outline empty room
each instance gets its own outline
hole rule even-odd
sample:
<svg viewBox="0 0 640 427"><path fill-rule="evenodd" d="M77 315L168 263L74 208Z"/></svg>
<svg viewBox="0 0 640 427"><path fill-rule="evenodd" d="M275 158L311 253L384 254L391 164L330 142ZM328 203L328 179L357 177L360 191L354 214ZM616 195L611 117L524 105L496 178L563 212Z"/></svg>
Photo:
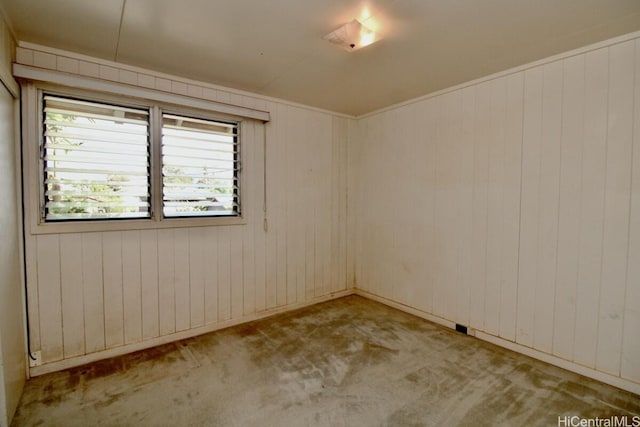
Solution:
<svg viewBox="0 0 640 427"><path fill-rule="evenodd" d="M183 0L0 0L0 197L5 214L0 217L0 427L21 426L640 426L640 0Z"/></svg>

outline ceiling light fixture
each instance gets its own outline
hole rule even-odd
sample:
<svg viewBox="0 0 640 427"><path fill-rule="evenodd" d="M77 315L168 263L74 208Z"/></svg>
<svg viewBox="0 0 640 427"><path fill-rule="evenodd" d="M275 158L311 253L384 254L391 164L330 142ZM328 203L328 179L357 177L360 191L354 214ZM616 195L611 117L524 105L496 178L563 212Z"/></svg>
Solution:
<svg viewBox="0 0 640 427"><path fill-rule="evenodd" d="M381 39L379 35L370 29L366 27L356 19L338 28L332 32L322 38L348 51L354 51L371 44Z"/></svg>

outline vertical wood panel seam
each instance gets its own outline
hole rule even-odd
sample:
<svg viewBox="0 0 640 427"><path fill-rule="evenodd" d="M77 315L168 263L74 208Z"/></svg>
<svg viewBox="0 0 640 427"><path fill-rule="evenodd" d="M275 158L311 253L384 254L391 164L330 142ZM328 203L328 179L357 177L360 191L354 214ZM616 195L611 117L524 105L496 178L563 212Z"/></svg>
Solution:
<svg viewBox="0 0 640 427"><path fill-rule="evenodd" d="M578 240L577 244L576 265L576 277L574 287L574 303L575 307L574 312L573 327L573 341L571 349L571 361L575 361L575 331L577 327L578 309L578 292L580 272L580 268L583 248L581 242L582 238L580 234L583 229L583 223L584 217L582 209L584 193L584 178L583 180L585 150L584 141L584 132L586 116L586 110L583 105L586 101L586 63L587 65L586 54L583 57L583 75L581 92L583 96L583 104L581 128L580 155L579 166L580 164L580 177L579 181L580 185L579 208Z"/></svg>
<svg viewBox="0 0 640 427"><path fill-rule="evenodd" d="M60 318L61 340L61 359L64 359L64 340L65 336L64 325L64 321L63 299L62 282L63 284L62 271L62 257L61 253L62 251L60 239L59 235L56 236L56 241L58 248L58 272L59 276L58 281L59 281L60 311Z"/></svg>
<svg viewBox="0 0 640 427"><path fill-rule="evenodd" d="M506 166L508 123L509 95L509 83L506 77L504 79L504 112L502 118L503 122L501 139L502 139L502 154L500 183L501 189L500 230L502 235L500 241L500 272L499 291L497 296L498 300L498 307L496 329L496 336L502 336L502 315L503 311L502 306L503 301L502 298L504 291L505 283L504 279L505 269L504 257L505 251L506 228L505 213L506 198L505 179L507 173Z"/></svg>
<svg viewBox="0 0 640 427"><path fill-rule="evenodd" d="M105 233L99 233L99 244L100 254L99 259L101 264L101 268L102 274L100 278L101 281L102 299L103 323L102 350L106 349L107 344L106 323L107 325L106 316L107 316L104 304L105 298L104 273L104 242L103 238ZM86 348L85 351L86 354Z"/></svg>
<svg viewBox="0 0 640 427"><path fill-rule="evenodd" d="M522 232L523 192L523 183L524 179L523 175L524 169L524 142L525 120L525 99L526 77L526 73L523 71L522 76L521 94L522 94L521 124L520 135L520 176L519 201L518 224L518 240L517 245L518 251L517 255L516 282L516 289L515 296L516 300L515 331L514 341L518 342L518 318L519 320L518 312L520 285L520 264Z"/></svg>
<svg viewBox="0 0 640 427"><path fill-rule="evenodd" d="M476 145L477 123L477 87L473 87L472 93L473 95L473 104L472 117L471 121L473 130L469 136L467 143L471 143L473 148L473 156L471 160L472 164L471 179L471 199L470 203L471 207L471 223L469 228L472 248L468 266L469 272L469 276L472 276L474 263L473 262L474 255L473 252L473 237L476 233L474 229L474 212L477 186L475 181L476 173L476 161L478 153ZM465 305L467 308L466 319L467 324L471 327L471 312L470 308L472 305L472 286L469 282L469 288L467 292L467 301Z"/></svg>
<svg viewBox="0 0 640 427"><path fill-rule="evenodd" d="M161 336L160 309L160 260L159 239L159 235L158 230L154 231L155 237L156 266L155 267L156 271L155 284L158 297L156 301L157 305L156 309L157 325L157 336Z"/></svg>
<svg viewBox="0 0 640 427"><path fill-rule="evenodd" d="M472 161L473 165L472 178L471 201L472 218L471 223L471 238L472 246L474 242L473 236L476 236L476 230L474 229L475 221L473 220L474 216L477 185L475 178L476 176L476 168L478 152L476 145L477 141L477 85L473 89L473 132L471 138L473 146L473 157ZM468 307L472 307L472 287L471 283L467 297L468 303ZM467 321L470 327L472 322L471 315L471 310L469 309L467 313ZM474 265L473 261L474 255L472 250L471 257L471 263L470 268L472 274Z"/></svg>
<svg viewBox="0 0 640 427"><path fill-rule="evenodd" d="M594 365L597 369L598 363L598 346L600 326L600 313L602 301L602 287L603 273L605 249L604 245L606 224L607 198L607 184L609 148L609 124L610 102L611 70L610 48L607 48L607 90L605 130L605 142L606 146L604 164L604 193L603 197L602 218L603 225L602 228L600 246L602 248L600 256L600 268L598 286L598 310L596 316L596 324L595 335L596 345L594 359Z"/></svg>
<svg viewBox="0 0 640 427"><path fill-rule="evenodd" d="M174 323L173 332L178 332L178 302L176 296L177 295L176 288L176 229L171 229L171 239L172 253L173 273L173 277L171 282L173 293L173 313Z"/></svg>
<svg viewBox="0 0 640 427"><path fill-rule="evenodd" d="M121 293L122 297L120 303L121 303L122 323L122 328L120 334L122 337L122 344L126 343L126 336L125 331L126 327L125 316L125 290L124 271L123 252L124 234L121 232L119 232L119 241L120 263L120 277ZM106 346L106 334L105 336L105 348ZM104 259L103 261L103 270L104 268ZM103 279L103 287L104 285L104 277Z"/></svg>
<svg viewBox="0 0 640 427"><path fill-rule="evenodd" d="M286 116L287 127L284 129L282 142L278 145L277 149L279 153L280 163L280 182L284 184L282 189L285 196L279 199L281 210L277 223L277 235L282 237L284 244L284 264L284 302L282 305L287 305L289 281L287 264L288 260L287 246L287 238L288 232L287 228L288 220L288 214L287 209L284 209L284 226L282 220L282 205L286 206L289 193L289 184L284 171L287 171L287 160L285 156L287 149L287 144L290 140L290 133L289 122L290 120L288 108L284 108L283 121ZM280 239L277 239L278 244L276 247L276 278L280 272L280 264L282 261L278 258ZM278 306L278 301L277 297L279 280L276 280L276 306Z"/></svg>
<svg viewBox="0 0 640 427"><path fill-rule="evenodd" d="M564 121L565 83L565 74L566 60L562 60L562 68L560 94L560 136L559 140L560 144L559 149L558 189L558 207L557 211L555 245L556 246L554 283L553 294L553 301L552 314L553 318L551 323L552 327L551 334L551 353L555 355L554 346L556 329L555 324L557 300L558 282L558 275L559 265L558 260L560 256L559 245L561 231L560 228L560 220L562 208L562 199L563 155L564 135L565 125Z"/></svg>
<svg viewBox="0 0 640 427"><path fill-rule="evenodd" d="M221 312L220 289L221 285L220 278L220 265L221 267L220 258L220 243L222 231L226 230L226 228L222 228L217 230L216 235L217 239L216 243L217 251L216 255L217 255L216 261L217 267L216 298L217 314L215 322L221 321Z"/></svg>
<svg viewBox="0 0 640 427"><path fill-rule="evenodd" d="M241 303L240 318L244 314L245 302L245 297L244 293L245 287L245 268L244 249L245 241L244 232L243 228L242 233L238 232L237 234L243 236L240 240L241 245L240 250L240 260L241 286L240 292L241 296ZM243 226L247 228L247 225ZM189 273L190 276L190 270Z"/></svg>
<svg viewBox="0 0 640 427"><path fill-rule="evenodd" d="M317 278L318 274L317 250L317 209L316 200L314 200L313 207L313 256L312 256L314 268L311 276L313 281L313 296L316 297L318 296L318 283ZM305 301L307 298L305 292Z"/></svg>
<svg viewBox="0 0 640 427"><path fill-rule="evenodd" d="M484 129L486 141L485 143L487 155L486 172L486 192L484 204L485 215L484 228L484 240L483 257L484 261L483 300L483 307L482 320L483 330L486 330L486 317L487 295L489 263L488 251L489 249L489 227L490 191L491 181L490 183L491 169L491 143L490 138L491 130L488 131ZM492 94L491 86L490 84L486 86L489 94L489 104L491 104Z"/></svg>
<svg viewBox="0 0 640 427"><path fill-rule="evenodd" d="M186 237L186 244L187 264L188 268L187 269L187 278L186 278L188 286L186 290L187 294L189 327L189 328L193 328L192 322L192 318L191 311L192 313L191 288L191 255L190 251L191 243L191 235L188 229L184 229L183 233ZM175 265L175 259L174 262Z"/></svg>
<svg viewBox="0 0 640 427"><path fill-rule="evenodd" d="M291 196L291 192L289 186L289 181L286 173L288 170L287 154L290 149L289 145L292 141L291 134L291 123L290 110L286 107L287 127L284 140L280 147L281 151L284 145L284 152L280 157L283 164L280 170L283 178L284 178L284 192L285 196L281 202L285 207L288 207L288 200ZM290 282L293 279L289 277L289 270L288 265L289 261L288 250L288 236L290 224L289 217L289 209L285 208L284 212L285 222L286 225L279 231L284 231L284 255L285 259L284 266L285 288L284 297L284 305L288 304ZM280 270L276 266L276 271Z"/></svg>
<svg viewBox="0 0 640 427"><path fill-rule="evenodd" d="M59 318L60 322L61 338L60 345L61 351L60 358L64 360L64 322L62 306L62 300L63 296L62 289L62 269L58 267L58 289L60 301L60 311ZM61 260L61 245L59 236L56 236L56 241L58 248L58 254L57 258L58 266L60 266ZM41 322L42 320L42 316L40 316ZM39 269L38 274L39 276Z"/></svg>
<svg viewBox="0 0 640 427"><path fill-rule="evenodd" d="M336 128L333 117L331 117L329 123L331 139L330 150L330 156L331 161L329 171L329 185L330 191L329 210L330 216L329 229L329 272L328 291L332 292L337 281L337 274L339 266L336 262L339 255L339 245L335 245L338 241L337 236L337 231L339 223L339 215L336 209L339 205L334 202L341 200L340 199L339 180L340 176L339 169L339 164L336 157L337 151L336 147L338 143L336 133Z"/></svg>
<svg viewBox="0 0 640 427"><path fill-rule="evenodd" d="M355 283L349 283L350 260L349 259L350 249L351 245L349 236L358 228L354 226L354 230L350 230L350 210L349 208L351 203L349 203L350 175L349 169L350 157L349 155L351 142L350 137L352 134L350 131L354 125L351 120L347 120L345 127L345 135L346 137L343 143L344 156L342 165L343 169L343 178L345 183L344 188L344 225L345 235L341 238L345 238L345 250L344 269L345 276L344 278L345 288L355 288Z"/></svg>
<svg viewBox="0 0 640 427"><path fill-rule="evenodd" d="M58 261L59 284L60 306L60 315L61 343L61 359L64 359L64 344L65 340L64 321L64 313L62 303L63 299L62 282L63 284L62 276L62 272L61 263L62 259L61 242L60 236L56 236L56 241L58 248Z"/></svg>
<svg viewBox="0 0 640 427"><path fill-rule="evenodd" d="M142 233L139 231L136 232L138 242L138 246L139 260L138 264L139 276L140 277L139 282L140 293L139 310L140 326L140 330L139 341L144 341L144 315L143 302L144 298L143 293L143 286L142 259L143 261L142 252Z"/></svg>
<svg viewBox="0 0 640 427"><path fill-rule="evenodd" d="M635 117L637 105L637 100L635 96L637 70L635 70L636 63L637 41L633 45L633 61L632 61L634 72L633 71L632 96L633 102L631 115L632 119L631 134L630 172L629 177L629 202L627 228L627 253L624 274L625 272L625 279L623 297L626 300L629 277L628 273L631 242L631 224L632 218L633 196L634 160L635 136ZM626 311L623 304L622 326L621 329L620 344L619 371L618 375L622 377L623 358L624 352L624 346Z"/></svg>
<svg viewBox="0 0 640 427"><path fill-rule="evenodd" d="M104 233L100 233L100 264L101 262L100 271L102 302L101 300L103 323L102 321L103 339L104 343L103 350L107 347L107 311L105 293L105 282L104 278L105 274L104 264L104 244L103 237ZM86 355L86 347L84 353ZM84 276L83 281L84 283Z"/></svg>
<svg viewBox="0 0 640 427"><path fill-rule="evenodd" d="M83 328L82 335L83 345L83 349L82 353L85 354L87 353L87 342L86 338L87 328L87 320L85 315L86 311L85 290L84 264L85 244L84 234L78 237L81 246L80 261L79 259L80 265L79 269L80 271L80 287L82 294L82 306ZM103 325L104 323L104 309L103 311ZM103 302L104 300L104 294L103 296Z"/></svg>
<svg viewBox="0 0 640 427"><path fill-rule="evenodd" d="M186 236L187 240L186 244L187 264L188 267L187 270L188 275L187 280L188 287L187 291L188 299L187 297L189 309L188 311L189 321L189 327L191 328L193 327L192 322L192 306L191 293L192 295L191 287L192 283L191 282L191 267L190 269L191 264L190 260L191 256L190 250L191 244L191 235L188 229L184 229L184 233Z"/></svg>
<svg viewBox="0 0 640 427"><path fill-rule="evenodd" d="M539 152L537 181L537 205L540 206L542 187L541 183L542 173L543 154L542 149L542 141L544 134L544 92L545 86L544 67L541 68L540 107L539 133L539 137L537 141ZM540 250L540 211L538 211L538 216L536 219L536 247L535 280L533 290L533 299L534 305L537 300L539 288ZM532 348L536 348L536 317L537 311L534 306L533 313L533 319L531 335Z"/></svg>

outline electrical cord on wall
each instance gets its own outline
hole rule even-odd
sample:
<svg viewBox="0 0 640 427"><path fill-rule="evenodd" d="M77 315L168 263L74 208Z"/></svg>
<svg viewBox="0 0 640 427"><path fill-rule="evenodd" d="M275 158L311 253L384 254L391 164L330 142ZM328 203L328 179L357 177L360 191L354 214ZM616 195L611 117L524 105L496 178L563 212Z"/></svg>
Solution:
<svg viewBox="0 0 640 427"><path fill-rule="evenodd" d="M267 134L266 129L267 123L264 123L263 130L263 228L266 233L268 230L267 207ZM29 304L27 282L28 284L26 263L23 263L25 296L25 308L26 314L25 318L26 326L26 331L27 349L28 355L31 360L35 361L38 359L33 356L31 348L29 313ZM26 234L24 222L24 214L23 215L22 234L23 242L26 242ZM23 259L26 259L26 249L23 243ZM24 200L22 200L22 212L24 213ZM24 186L24 180L21 176L21 186ZM23 163L22 152L21 154L21 164Z"/></svg>
<svg viewBox="0 0 640 427"><path fill-rule="evenodd" d="M23 265L24 273L23 275L24 279L25 301L25 322L26 330L27 352L28 355L31 360L36 361L37 359L32 354L30 338L30 332L29 309L27 283L27 276L26 261ZM23 225L22 230L23 238L23 242L25 242L24 219L23 220ZM26 250L23 243L23 257L26 257ZM23 207L24 210L24 204Z"/></svg>
<svg viewBox="0 0 640 427"><path fill-rule="evenodd" d="M25 326L26 330L27 352L29 358L33 361L38 360L32 355L30 333L29 306L28 290L27 285L28 281L27 278L26 255L26 243L25 216L24 217L25 208L24 197L21 197L22 221L22 238L23 266L24 290L25 312ZM21 171L24 170L24 162L22 148L23 143L21 134L20 141L20 159ZM20 173L20 188L24 189L24 178L22 173ZM18 125L21 130L22 127L22 119L21 114L18 114L19 118L19 123ZM19 105L22 109L22 100Z"/></svg>

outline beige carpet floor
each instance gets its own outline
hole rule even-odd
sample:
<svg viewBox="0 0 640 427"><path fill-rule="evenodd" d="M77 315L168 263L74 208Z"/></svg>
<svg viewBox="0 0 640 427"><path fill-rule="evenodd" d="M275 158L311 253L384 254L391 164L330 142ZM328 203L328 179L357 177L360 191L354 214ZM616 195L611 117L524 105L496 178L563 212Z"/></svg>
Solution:
<svg viewBox="0 0 640 427"><path fill-rule="evenodd" d="M629 423L640 414L640 397L438 326L418 318L357 296L352 296L125 356L28 380L13 426L458 426L558 426L558 417L606 418L626 416Z"/></svg>

